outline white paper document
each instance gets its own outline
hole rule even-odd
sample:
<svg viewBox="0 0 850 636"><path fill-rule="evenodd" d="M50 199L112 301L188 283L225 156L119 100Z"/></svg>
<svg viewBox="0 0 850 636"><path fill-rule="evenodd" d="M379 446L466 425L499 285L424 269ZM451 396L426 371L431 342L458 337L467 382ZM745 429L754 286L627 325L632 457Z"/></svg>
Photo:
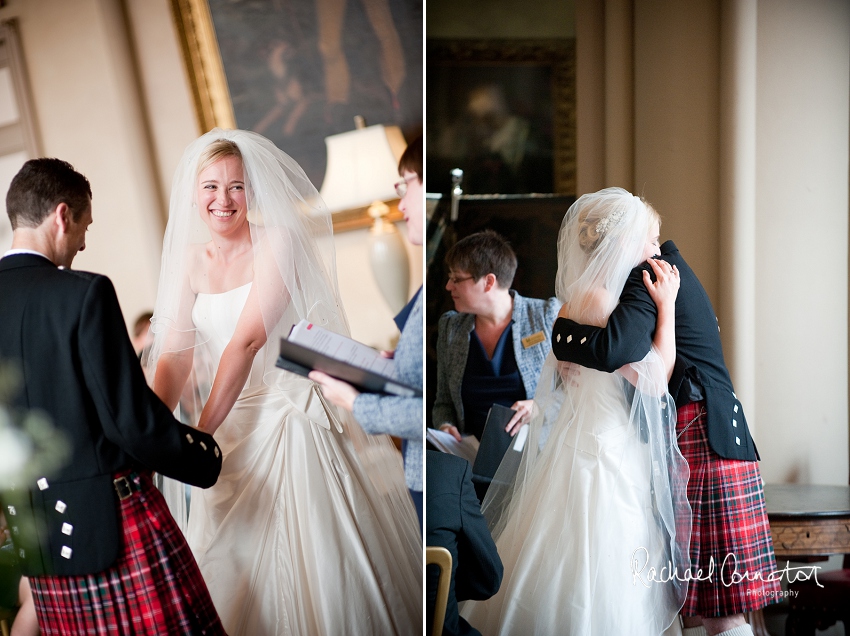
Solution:
<svg viewBox="0 0 850 636"><path fill-rule="evenodd" d="M370 371L389 378L394 378L394 359L382 357L378 351L366 345L352 339L317 326L302 319L291 330L288 340L333 358Z"/></svg>
<svg viewBox="0 0 850 636"><path fill-rule="evenodd" d="M438 449L443 452L455 455L463 458L470 462L470 464L474 463L479 447L479 443L478 439L471 435L463 436L461 441L457 441L453 436L448 433L432 428L426 428L426 438Z"/></svg>

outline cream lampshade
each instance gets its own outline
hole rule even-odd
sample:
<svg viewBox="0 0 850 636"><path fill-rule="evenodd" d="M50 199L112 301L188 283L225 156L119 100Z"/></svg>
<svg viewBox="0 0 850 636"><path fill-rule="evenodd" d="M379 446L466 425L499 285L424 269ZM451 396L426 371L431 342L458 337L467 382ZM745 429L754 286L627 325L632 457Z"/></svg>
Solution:
<svg viewBox="0 0 850 636"><path fill-rule="evenodd" d="M399 180L398 162L406 144L399 127L375 125L327 137L327 170L320 194L331 213L366 207L374 221L369 233L370 264L377 285L393 313L397 313L406 303L409 290L409 262L404 242L395 225L385 219L390 210L385 202L399 198L393 184Z"/></svg>
<svg viewBox="0 0 850 636"><path fill-rule="evenodd" d="M400 128L393 126L374 125L327 137L325 141L327 149L327 167L320 194L331 213L340 211L366 207L377 201L383 202L398 198L393 185L398 179L398 161L406 146Z"/></svg>

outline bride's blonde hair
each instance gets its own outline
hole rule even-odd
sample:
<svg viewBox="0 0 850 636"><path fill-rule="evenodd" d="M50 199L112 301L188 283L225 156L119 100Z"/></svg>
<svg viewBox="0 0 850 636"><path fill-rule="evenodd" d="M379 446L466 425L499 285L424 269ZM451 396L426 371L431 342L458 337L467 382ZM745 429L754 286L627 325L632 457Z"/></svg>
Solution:
<svg viewBox="0 0 850 636"><path fill-rule="evenodd" d="M577 220L578 226L578 239L579 245L583 252L589 255L595 250L605 235L623 218L624 208L617 205L612 205L612 198L603 198L580 209ZM652 221L657 221L661 226L661 217L652 205L642 197L635 195L645 207Z"/></svg>
<svg viewBox="0 0 850 636"><path fill-rule="evenodd" d="M234 141L226 139L218 139L209 144L202 152L199 157L197 174L201 174L205 169L219 160L230 156L238 158L242 163L242 155L237 144Z"/></svg>

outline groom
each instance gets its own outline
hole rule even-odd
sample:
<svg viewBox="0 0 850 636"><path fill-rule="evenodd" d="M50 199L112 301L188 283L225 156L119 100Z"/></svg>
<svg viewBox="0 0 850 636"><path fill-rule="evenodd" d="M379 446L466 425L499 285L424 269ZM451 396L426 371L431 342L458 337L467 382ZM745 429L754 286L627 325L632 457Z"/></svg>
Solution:
<svg viewBox="0 0 850 636"><path fill-rule="evenodd" d="M152 470L202 488L216 483L222 463L221 451L210 435L178 423L147 385L129 339L114 288L105 276L69 269L77 252L86 248L86 231L92 221L91 190L87 179L58 158L29 160L12 180L5 202L14 233L12 248L0 261L0 360L21 370L22 385L12 407L45 413L68 444L71 456L62 469L30 479L0 496L24 574L29 576L40 626L45 634L112 633L132 629L145 633L220 634L224 632L192 554L151 479Z"/></svg>
<svg viewBox="0 0 850 636"><path fill-rule="evenodd" d="M672 241L666 241L661 247L661 258L679 269L681 280L675 307L676 360L668 388L676 403L678 445L690 468L688 495L694 517L691 538L691 571L696 574L701 567L704 577L713 558L714 572L712 579L691 581L683 610L684 636L713 635L740 636L753 634L742 615L777 600L778 582L746 581L728 584L731 572L725 571L726 583L721 579L720 568L726 558L727 567L737 563L738 572L760 573L765 580L776 568L757 461L759 457L724 362L716 317L707 293ZM557 359L608 372L640 360L650 351L658 311L643 282L643 271L651 269L645 263L633 269L605 328L584 326L560 316L553 327L552 348Z"/></svg>

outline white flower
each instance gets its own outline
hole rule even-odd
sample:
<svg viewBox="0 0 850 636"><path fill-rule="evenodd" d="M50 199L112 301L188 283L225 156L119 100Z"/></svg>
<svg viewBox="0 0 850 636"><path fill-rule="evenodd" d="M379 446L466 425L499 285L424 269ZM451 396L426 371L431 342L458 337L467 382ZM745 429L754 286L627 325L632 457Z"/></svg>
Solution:
<svg viewBox="0 0 850 636"><path fill-rule="evenodd" d="M13 482L17 480L25 470L34 449L27 435L18 430L12 428L10 419L6 409L0 406L0 489L11 487Z"/></svg>

